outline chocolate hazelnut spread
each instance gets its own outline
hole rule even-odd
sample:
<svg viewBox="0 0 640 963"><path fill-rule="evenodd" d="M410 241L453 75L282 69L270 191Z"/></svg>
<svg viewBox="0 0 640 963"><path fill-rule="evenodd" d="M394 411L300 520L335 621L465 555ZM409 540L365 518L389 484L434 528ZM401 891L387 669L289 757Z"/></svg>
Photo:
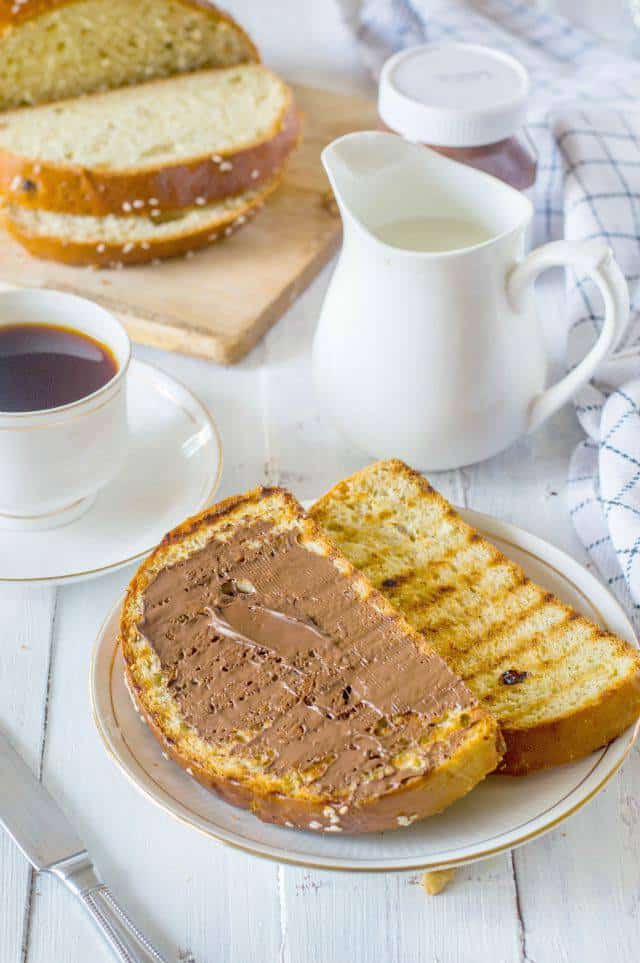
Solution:
<svg viewBox="0 0 640 963"><path fill-rule="evenodd" d="M140 632L157 653L183 717L205 739L228 745L234 754L258 761L270 773L280 777L295 769L317 792L356 801L379 795L440 764L466 737L465 723L451 736L437 730L437 723L449 712L476 708L472 695L435 652L419 650L400 622L360 598L354 576L344 577L330 559L300 545L294 531L278 531L262 520L235 531L226 541L214 539L187 559L162 570L146 588Z"/></svg>

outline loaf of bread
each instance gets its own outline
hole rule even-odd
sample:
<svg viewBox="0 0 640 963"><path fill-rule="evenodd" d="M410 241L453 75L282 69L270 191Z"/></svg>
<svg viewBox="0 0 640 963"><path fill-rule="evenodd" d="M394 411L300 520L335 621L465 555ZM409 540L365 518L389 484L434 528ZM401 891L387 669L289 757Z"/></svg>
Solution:
<svg viewBox="0 0 640 963"><path fill-rule="evenodd" d="M398 460L376 463L338 484L313 507L311 514L347 556L427 640L499 722L507 746L500 771L516 775L580 758L608 743L636 721L640 713L640 660L637 649L585 618L527 578L523 570L460 518L451 506L417 473Z"/></svg>
<svg viewBox="0 0 640 963"><path fill-rule="evenodd" d="M98 217L109 214L156 217L166 211L210 203L267 184L279 173L295 146L300 128L290 89L281 79L260 64L248 64L230 68L200 71L104 93L100 93L33 108L6 112L0 119L0 192L11 204L57 212Z"/></svg>
<svg viewBox="0 0 640 963"><path fill-rule="evenodd" d="M0 110L59 100L99 90L111 89L208 67L229 66L259 59L256 49L244 31L229 17L206 0L3 0L0 4Z"/></svg>
<svg viewBox="0 0 640 963"><path fill-rule="evenodd" d="M257 190L253 190L206 205L166 213L153 219L148 213L134 217L110 215L99 217L63 214L8 204L0 210L0 221L9 234L34 256L79 266L110 267L140 264L187 254L224 239L246 224L259 210L268 196L279 184L279 176Z"/></svg>
<svg viewBox="0 0 640 963"><path fill-rule="evenodd" d="M342 555L288 493L278 489L260 489L219 504L176 528L140 567L128 589L121 616L121 642L131 694L167 754L195 778L233 804L250 809L263 820L318 832L362 832L401 828L440 810L472 789L500 761L501 741L495 721L428 644Z"/></svg>

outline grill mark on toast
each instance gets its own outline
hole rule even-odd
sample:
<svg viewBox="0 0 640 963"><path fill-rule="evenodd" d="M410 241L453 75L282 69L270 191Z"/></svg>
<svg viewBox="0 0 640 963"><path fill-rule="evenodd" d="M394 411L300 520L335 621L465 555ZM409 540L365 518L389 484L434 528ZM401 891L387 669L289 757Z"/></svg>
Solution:
<svg viewBox="0 0 640 963"><path fill-rule="evenodd" d="M358 560L358 568L364 572L369 572L371 576L376 564L385 559L385 553L393 551L394 544L390 543L380 547L368 555ZM425 558L423 566L443 565L455 558L469 543L469 538L462 542L453 545L441 556L433 559ZM327 529L339 536L341 545L351 542L362 547L366 547L361 537L359 539L357 530L348 533L348 537L346 537L344 529L340 528ZM378 520L374 518L370 522L375 525ZM405 528L405 534L409 537L409 532Z"/></svg>
<svg viewBox="0 0 640 963"><path fill-rule="evenodd" d="M545 672L549 677L554 678L553 667L568 665L576 654L587 645L605 639L613 641L611 634L592 624L577 612L568 610L566 619L562 621L564 629L571 622L578 621L583 629L583 633L578 635L574 643L557 658L550 660L545 666ZM509 720L510 724L526 718L527 715L537 711L558 695L555 690L550 697L548 693L535 700L528 699L526 709L515 710ZM596 669L590 666L571 679L572 688L579 690L590 679L598 675L599 665ZM608 680L607 689L617 680L613 677Z"/></svg>
<svg viewBox="0 0 640 963"><path fill-rule="evenodd" d="M463 616L465 620L471 620L482 610L493 611L498 608L504 599L525 585L532 584L522 572L508 570L515 580L499 587L498 591L489 596L483 595L479 589L475 604L464 607ZM460 621L460 617L447 616L436 622L426 623L417 627L423 632L428 631L439 634L449 629L457 628L466 630L463 639L467 634L467 624ZM426 615L434 606L428 606L425 611ZM475 636L473 645L478 642L478 636ZM459 601L460 592L458 597L450 601Z"/></svg>
<svg viewBox="0 0 640 963"><path fill-rule="evenodd" d="M537 647L537 643L542 637L546 641L550 641L565 631L567 623L571 620L571 614L565 612L559 620L548 628L544 627L524 637L518 645L499 656L468 675L463 675L463 680L468 681L497 670L508 662L517 666L519 656L523 653ZM545 662L544 671L548 672L556 663L564 661L574 649L573 646L569 651L564 653L559 659L551 659ZM534 611L543 611L544 603L534 606ZM510 625L504 633L506 635L514 627ZM527 617L517 620L517 623L525 621ZM533 668L527 667L527 671L534 672Z"/></svg>
<svg viewBox="0 0 640 963"><path fill-rule="evenodd" d="M548 692L536 699L528 699L525 707L511 707L508 721L510 726L518 726L525 728L530 716L538 712L540 708L547 705L557 697L557 691L553 691L550 696ZM571 688L580 691L585 684L596 675L591 667L571 678ZM565 661L583 645L585 640L581 639L566 653L561 661ZM537 726L548 721L553 721L557 716L557 711L553 710L550 719L538 718L533 724ZM613 677L607 680L607 690L615 686L617 679ZM597 695L601 695L603 690L600 686L597 691ZM585 705L584 699L580 702L580 707ZM591 703L591 697L586 702Z"/></svg>
<svg viewBox="0 0 640 963"><path fill-rule="evenodd" d="M407 611L430 607L440 597L457 591L462 587L473 587L478 572L485 572L498 564L502 561L498 555L488 561L484 559L477 559L477 565L461 573L450 572L455 581L438 581L438 575L431 571L432 565L422 567L418 570L414 569L407 569L387 575L384 571L375 576L371 572L369 575L376 587L385 592L397 604L401 604ZM405 597L412 584L420 585L420 588L430 595L430 598L413 602ZM451 567L451 563L444 560L435 565L440 568ZM395 593L390 590L404 588L404 592Z"/></svg>

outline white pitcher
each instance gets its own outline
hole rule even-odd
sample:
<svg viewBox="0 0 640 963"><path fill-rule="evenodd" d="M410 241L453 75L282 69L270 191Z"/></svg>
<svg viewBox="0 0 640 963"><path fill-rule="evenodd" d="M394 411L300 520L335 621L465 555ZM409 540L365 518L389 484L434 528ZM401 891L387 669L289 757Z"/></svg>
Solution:
<svg viewBox="0 0 640 963"><path fill-rule="evenodd" d="M419 468L430 470L450 469L489 457L538 426L569 399L619 343L630 314L627 284L607 245L600 241L548 243L524 257L525 237L532 218L532 205L523 195L494 178L390 134L363 131L338 138L321 155L340 209L344 230L343 247L322 309L313 349L314 382L323 407L348 438L375 457L400 457ZM535 312L533 282L541 270L562 264L592 276L604 298L605 318L599 338L582 362L556 384L546 388L547 362L542 330ZM418 217L462 218L481 226L489 240L459 249L433 253L399 248L380 241L374 232L391 221Z"/></svg>

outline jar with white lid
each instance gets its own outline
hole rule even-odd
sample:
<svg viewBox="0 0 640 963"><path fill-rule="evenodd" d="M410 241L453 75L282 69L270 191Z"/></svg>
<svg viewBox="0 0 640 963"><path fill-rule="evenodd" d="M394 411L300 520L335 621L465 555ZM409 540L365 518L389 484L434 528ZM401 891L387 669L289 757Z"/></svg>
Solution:
<svg viewBox="0 0 640 963"><path fill-rule="evenodd" d="M417 46L397 53L385 63L380 77L378 106L381 119L386 128L413 142L421 143L455 160L491 174L518 190L531 194L537 174L537 155L525 128L530 85L527 71L514 57L492 48L466 43L442 43Z"/></svg>

